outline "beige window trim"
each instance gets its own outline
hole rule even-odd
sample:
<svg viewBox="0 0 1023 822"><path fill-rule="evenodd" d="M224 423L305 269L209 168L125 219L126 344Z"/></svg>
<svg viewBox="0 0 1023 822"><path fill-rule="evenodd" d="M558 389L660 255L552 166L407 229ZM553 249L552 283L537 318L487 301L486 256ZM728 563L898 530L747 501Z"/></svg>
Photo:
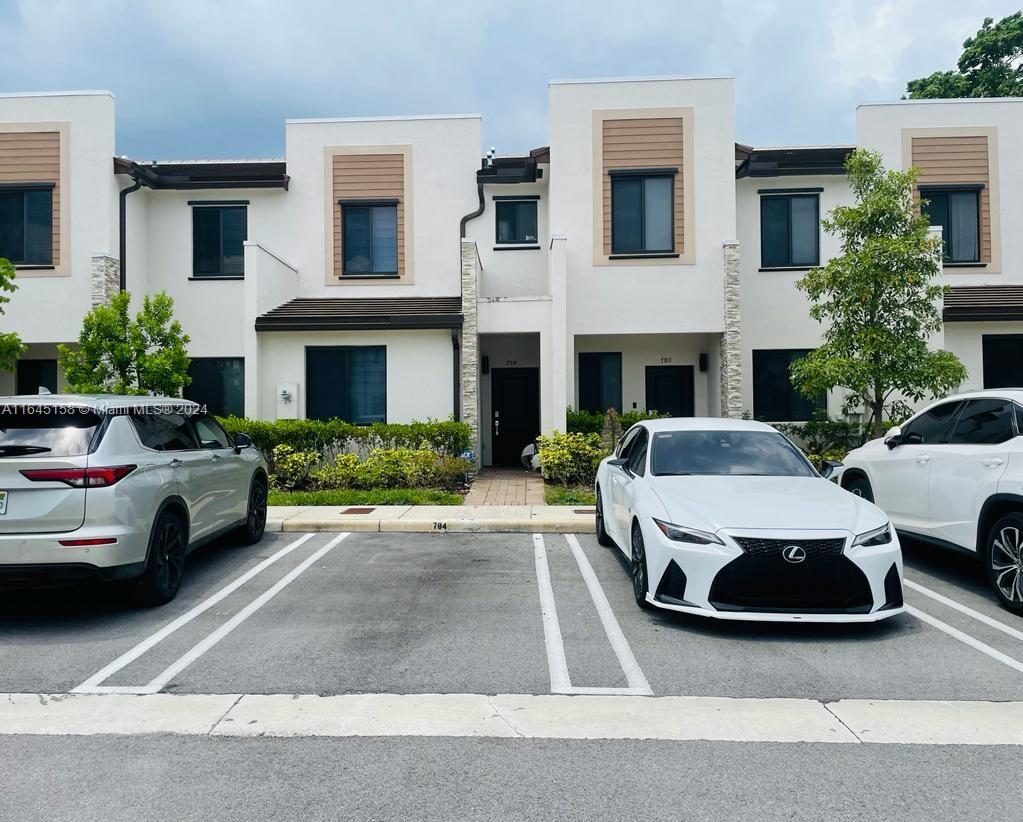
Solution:
<svg viewBox="0 0 1023 822"><path fill-rule="evenodd" d="M958 127L902 129L902 142L903 168L909 169L913 164L913 138L966 137L985 137L987 141L988 169L988 180L986 184L989 203L989 224L991 249L989 261L970 266L943 266L943 272L947 274L967 275L971 273L1001 273L1001 240L997 127L964 126ZM929 182L925 185L935 185Z"/></svg>
<svg viewBox="0 0 1023 822"><path fill-rule="evenodd" d="M324 148L324 186L325 284L329 286L341 286L382 287L414 284L412 181L412 145L362 145L357 146L329 146ZM336 275L340 265L335 248L334 219L338 206L334 194L334 157L341 155L390 155L403 154L402 202L403 236L402 252L404 260L403 269L398 277L386 278L361 278L345 279Z"/></svg>
<svg viewBox="0 0 1023 822"><path fill-rule="evenodd" d="M639 109L595 110L592 114L593 175L592 190L593 216L593 264L597 266L656 266L691 265L695 263L693 203L694 199L693 160L693 131L694 109L690 107L660 107ZM683 137L681 179L683 201L682 208L682 249L678 257L631 257L627 259L613 259L604 250L604 205L603 201L604 163L603 136L605 120L645 119L661 119L682 119Z"/></svg>
<svg viewBox="0 0 1023 822"><path fill-rule="evenodd" d="M69 142L70 122L28 122L26 123L0 123L0 133L8 134L17 133L54 132L59 133L59 169L57 182L59 201L58 211L59 225L58 235L59 243L53 268L38 269L26 267L16 267L16 277L21 278L62 277L70 276L71 272L70 260L71 254L70 241L70 204L71 198L70 183ZM23 182L38 182L29 176Z"/></svg>

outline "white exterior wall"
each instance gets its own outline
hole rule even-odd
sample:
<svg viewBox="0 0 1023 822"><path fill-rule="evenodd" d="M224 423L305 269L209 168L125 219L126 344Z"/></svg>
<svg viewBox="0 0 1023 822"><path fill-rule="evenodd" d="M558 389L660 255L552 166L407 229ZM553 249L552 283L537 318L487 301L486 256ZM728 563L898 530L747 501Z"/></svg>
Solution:
<svg viewBox="0 0 1023 822"><path fill-rule="evenodd" d="M711 412L711 397L718 394L718 372L710 367L710 353L719 347L716 335L696 334L634 334L630 335L593 335L577 336L574 341L575 354L586 352L622 352L622 411L646 410L646 366L692 366L694 374L694 411L696 416L708 416ZM706 372L699 371L699 356L702 352L708 354L708 368ZM576 376L573 394L575 401L571 404L578 409L578 380Z"/></svg>
<svg viewBox="0 0 1023 822"><path fill-rule="evenodd" d="M567 335L586 333L632 333L723 332L722 244L735 240L734 117L733 83L731 79L697 79L614 82L551 83L549 93L550 146L553 169L550 184L550 232L567 237ZM693 247L695 264L594 265L594 225L593 192L594 164L602 162L593 151L593 112L597 110L674 108L693 107Z"/></svg>
<svg viewBox="0 0 1023 822"><path fill-rule="evenodd" d="M273 417L266 409L277 409L277 385L283 383L298 384L297 408L299 417L304 417L306 407L305 346L386 346L387 392L387 421L398 423L430 418L446 419L452 414L453 384L453 360L450 330L438 330L322 332L264 332L260 334L259 360L260 364L259 406L264 416Z"/></svg>
<svg viewBox="0 0 1023 822"><path fill-rule="evenodd" d="M548 200L549 165L542 164L543 177L534 184L492 184L485 187L484 213L467 224L467 238L476 241L482 267L479 292L481 297L512 297L550 295L550 285L548 271L548 250L550 243ZM537 203L538 249L517 249L513 246L499 250L496 241L496 217L495 196L539 196Z"/></svg>
<svg viewBox="0 0 1023 822"><path fill-rule="evenodd" d="M371 297L453 296L460 294L459 224L461 217L479 207L474 176L480 161L481 119L478 115L367 120L289 120L286 127L286 160L291 182L287 193L288 217L285 224L289 243L277 251L299 268L300 296L346 298ZM411 246L405 262L413 266L411 283L359 281L340 283L332 274L332 261L325 257L327 236L333 226L325 224L327 196L324 188L331 171L325 167L325 148L355 146L411 146L411 202L405 205L406 237L411 233Z"/></svg>
<svg viewBox="0 0 1023 822"><path fill-rule="evenodd" d="M807 271L761 271L760 191L769 189L822 188L819 198L819 211L822 221L835 206L852 203L852 194L845 175L791 176L744 178L736 181L737 230L740 253L742 306L743 410L753 412L753 382L752 351L762 349L796 349L817 347L822 342L822 326L809 316L810 302L795 285ZM819 231L821 265L841 251L839 237L826 233L822 226ZM833 390L828 397L829 414L837 415L841 410L842 392Z"/></svg>
<svg viewBox="0 0 1023 822"><path fill-rule="evenodd" d="M191 201L225 201L248 200L247 212L248 240L260 243L272 251L288 244L287 221L287 192L277 189L232 189L228 190L171 190L145 191L145 221L142 225L129 219L128 236L144 235L147 255L146 290L150 293L165 291L174 299L175 314L190 337L189 354L194 357L243 357L245 347L244 300L245 280L193 279L192 216L193 207L187 204ZM128 261L129 281L138 272L129 250ZM141 191L127 196L130 203Z"/></svg>
<svg viewBox="0 0 1023 822"><path fill-rule="evenodd" d="M114 98L108 91L58 94L0 96L0 123L54 123L67 124L61 143L67 141L67 179L61 179L61 196L69 201L67 242L61 249L61 265L70 276L57 276L50 272L25 272L17 277L18 290L14 293L1 322L4 330L17 332L24 342L64 342L77 339L83 317L91 307L91 268L93 255L117 256L118 219L117 182L112 170L114 151Z"/></svg>

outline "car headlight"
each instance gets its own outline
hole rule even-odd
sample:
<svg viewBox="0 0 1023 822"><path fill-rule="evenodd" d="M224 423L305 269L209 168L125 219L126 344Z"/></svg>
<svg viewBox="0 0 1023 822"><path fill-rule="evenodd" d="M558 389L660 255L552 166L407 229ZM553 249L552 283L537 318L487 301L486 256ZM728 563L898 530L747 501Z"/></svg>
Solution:
<svg viewBox="0 0 1023 822"><path fill-rule="evenodd" d="M891 528L890 523L883 526L856 536L853 541L852 546L865 546L869 547L887 544L891 542Z"/></svg>
<svg viewBox="0 0 1023 822"><path fill-rule="evenodd" d="M714 534L696 529L679 526L653 518L653 520L662 533L669 539L673 541L684 542L692 544L705 545L711 544L724 545L723 541Z"/></svg>

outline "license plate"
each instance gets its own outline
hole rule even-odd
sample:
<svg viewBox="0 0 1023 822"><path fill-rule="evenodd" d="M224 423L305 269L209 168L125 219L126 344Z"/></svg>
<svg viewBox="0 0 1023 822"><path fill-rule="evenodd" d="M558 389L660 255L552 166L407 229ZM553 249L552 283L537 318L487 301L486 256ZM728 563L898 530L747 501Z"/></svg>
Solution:
<svg viewBox="0 0 1023 822"><path fill-rule="evenodd" d="M0 515L6 514L7 504L8 491L0 491Z"/></svg>

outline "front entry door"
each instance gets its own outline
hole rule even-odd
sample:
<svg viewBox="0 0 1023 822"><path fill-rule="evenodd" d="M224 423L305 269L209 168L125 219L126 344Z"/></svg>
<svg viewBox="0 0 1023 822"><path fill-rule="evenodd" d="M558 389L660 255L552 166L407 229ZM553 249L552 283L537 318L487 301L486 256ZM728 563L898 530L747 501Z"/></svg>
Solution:
<svg viewBox="0 0 1023 822"><path fill-rule="evenodd" d="M539 412L539 368L495 368L490 370L491 384L491 402L492 462L494 466L508 465L520 465L521 451L540 435Z"/></svg>
<svg viewBox="0 0 1023 822"><path fill-rule="evenodd" d="M692 366L646 366L646 410L655 411L674 417L694 417L694 370Z"/></svg>

